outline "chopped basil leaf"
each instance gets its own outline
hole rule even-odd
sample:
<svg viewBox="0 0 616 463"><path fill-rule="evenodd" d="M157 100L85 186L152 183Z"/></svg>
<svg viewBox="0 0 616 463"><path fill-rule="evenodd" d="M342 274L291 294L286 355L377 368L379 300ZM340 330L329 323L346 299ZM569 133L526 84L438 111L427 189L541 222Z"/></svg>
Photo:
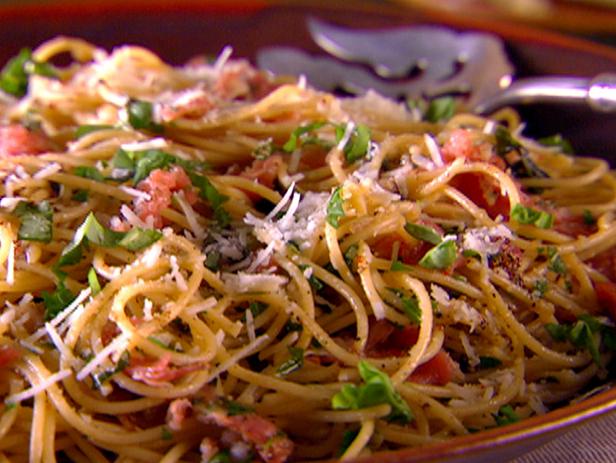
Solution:
<svg viewBox="0 0 616 463"><path fill-rule="evenodd" d="M358 124L353 130L349 139L343 148L346 161L350 164L364 157L368 152L370 145L370 131L368 127L362 124ZM338 126L336 129L336 142L339 143L342 139L346 130L346 126Z"/></svg>
<svg viewBox="0 0 616 463"><path fill-rule="evenodd" d="M511 209L511 218L522 224L532 224L538 227L538 228L547 229L553 225L554 219L553 215L543 211L539 211L522 205L518 203Z"/></svg>
<svg viewBox="0 0 616 463"><path fill-rule="evenodd" d="M277 374L283 376L287 375L297 370L302 368L304 363L304 350L300 348L293 347L289 347L290 358L279 366L277 370Z"/></svg>
<svg viewBox="0 0 616 463"><path fill-rule="evenodd" d="M224 228L230 224L230 217L228 211L222 206L228 199L228 197L219 193L215 186L211 183L207 177L196 174L191 171L187 171L189 178L194 186L199 189L199 196L207 201L213 209L215 217L220 226Z"/></svg>
<svg viewBox="0 0 616 463"><path fill-rule="evenodd" d="M94 295L98 294L101 290L101 286L94 268L90 268L90 269L87 276L89 285L90 286L92 295Z"/></svg>
<svg viewBox="0 0 616 463"><path fill-rule="evenodd" d="M111 129L114 127L112 125L98 124L85 124L87 125L82 125L77 128L75 132L75 139L81 138L91 133L102 130Z"/></svg>
<svg viewBox="0 0 616 463"><path fill-rule="evenodd" d="M409 271L413 268L412 267L397 260L393 260L391 264L390 269L392 271Z"/></svg>
<svg viewBox="0 0 616 463"><path fill-rule="evenodd" d="M498 125L495 130L496 151L499 156L503 156L509 152L515 150L519 150L523 147L518 141L514 139L511 133L505 127Z"/></svg>
<svg viewBox="0 0 616 463"><path fill-rule="evenodd" d="M176 158L173 156L160 150L154 149L147 150L136 152L134 158L135 158L133 184L136 185L149 176L152 171L158 169L165 169L176 162Z"/></svg>
<svg viewBox="0 0 616 463"><path fill-rule="evenodd" d="M443 96L431 100L424 116L425 120L434 123L445 121L449 120L455 114L456 102L454 98L450 96Z"/></svg>
<svg viewBox="0 0 616 463"><path fill-rule="evenodd" d="M15 215L20 218L21 222L18 232L18 238L22 240L33 241L39 241L48 243L52 240L53 230L53 211L51 206L46 200L38 204L22 201L19 202L14 211Z"/></svg>
<svg viewBox="0 0 616 463"><path fill-rule="evenodd" d="M9 94L19 97L24 96L28 90L29 76L34 74L48 77L57 78L57 74L53 66L47 63L33 60L30 48L23 48L17 56L8 61L0 74L0 89Z"/></svg>
<svg viewBox="0 0 616 463"><path fill-rule="evenodd" d="M127 104L128 122L133 128L147 130L152 132L159 133L163 131L163 126L155 122L153 118L153 107L152 103L145 101L131 99Z"/></svg>
<svg viewBox="0 0 616 463"><path fill-rule="evenodd" d="M208 463L232 463L231 455L229 450L225 449L218 452L210 459L209 459Z"/></svg>
<svg viewBox="0 0 616 463"><path fill-rule="evenodd" d="M339 219L345 216L345 213L343 207L343 199L341 193L341 186L338 186L333 192L327 205L327 216L326 218L327 222L335 228L339 228Z"/></svg>
<svg viewBox="0 0 616 463"><path fill-rule="evenodd" d="M548 269L556 273L563 275L567 273L567 268L565 264L559 254L554 254L550 259L548 265Z"/></svg>
<svg viewBox="0 0 616 463"><path fill-rule="evenodd" d="M478 251L471 249L465 249L462 253L463 256L467 258L473 258L479 260L481 260L482 256L481 255Z"/></svg>
<svg viewBox="0 0 616 463"><path fill-rule="evenodd" d="M78 176L89 179L101 182L104 182L104 178L101 172L97 168L89 166L79 166L74 168L73 173Z"/></svg>
<svg viewBox="0 0 616 463"><path fill-rule="evenodd" d="M583 218L583 222L587 225L591 226L596 224L596 220L591 211L587 209L585 209L582 216Z"/></svg>
<svg viewBox="0 0 616 463"><path fill-rule="evenodd" d="M514 423L519 421L520 419L513 409L510 405L504 405L499 409L498 414L493 415L497 425L502 426Z"/></svg>
<svg viewBox="0 0 616 463"><path fill-rule="evenodd" d="M172 440L173 438L173 433L165 426L164 425L161 429L161 439L164 440Z"/></svg>
<svg viewBox="0 0 616 463"><path fill-rule="evenodd" d="M402 305L403 310L412 323L419 324L421 323L421 311L417 300L415 296L411 297L406 296L404 292L398 289L394 288L387 288L392 292L399 298Z"/></svg>
<svg viewBox="0 0 616 463"><path fill-rule="evenodd" d="M437 245L442 241L440 234L435 230L429 227L417 224L407 222L405 225L405 230L412 236L418 240L425 241L432 244Z"/></svg>
<svg viewBox="0 0 616 463"><path fill-rule="evenodd" d="M453 264L457 257L457 248L454 240L446 240L437 245L426 253L419 262L420 266L431 269L444 269Z"/></svg>
<svg viewBox="0 0 616 463"><path fill-rule="evenodd" d="M262 313L267 309L268 305L262 302L258 301L251 301L249 305L248 310L250 310L254 318L255 317L256 317Z"/></svg>
<svg viewBox="0 0 616 463"><path fill-rule="evenodd" d="M120 148L114 155L111 162L113 167L117 169L122 169L130 171L132 176L135 167L134 152L128 152Z"/></svg>
<svg viewBox="0 0 616 463"><path fill-rule="evenodd" d="M480 360L479 367L481 369L486 369L495 368L501 365L503 363L499 359L494 357L488 356L480 356L479 359Z"/></svg>
<svg viewBox="0 0 616 463"><path fill-rule="evenodd" d="M550 136L541 138L536 141L545 146L556 147L560 148L561 152L565 154L572 155L575 153L571 144L568 140L563 138L561 134L557 134Z"/></svg>
<svg viewBox="0 0 616 463"><path fill-rule="evenodd" d="M146 229L134 228L124 234L124 236L115 243L119 246L131 251L137 251L145 248L149 246L160 239L162 236L161 232L151 229Z"/></svg>
<svg viewBox="0 0 616 463"><path fill-rule="evenodd" d="M340 391L333 396L332 401L332 408L337 410L340 409L351 409L355 410L382 404L389 404L391 407L391 412L386 419L404 424L411 422L413 418L412 412L408 405L400 395L396 392L392 383L388 375L380 371L369 363L363 360L358 363L359 373L364 382L363 384L358 386L350 384L343 385Z"/></svg>
<svg viewBox="0 0 616 463"><path fill-rule="evenodd" d="M89 192L86 190L78 190L73 194L72 199L75 201L81 202L85 202L88 201L89 196Z"/></svg>
<svg viewBox="0 0 616 463"><path fill-rule="evenodd" d="M346 250L343 255L346 264L349 268L353 269L354 267L355 257L356 259L358 251L358 247L357 243L349 246Z"/></svg>
<svg viewBox="0 0 616 463"><path fill-rule="evenodd" d="M76 297L64 284L64 279L61 277L55 290L52 294L44 290L41 294L45 307L45 312L44 316L46 321L53 319L68 306L73 302Z"/></svg>
<svg viewBox="0 0 616 463"><path fill-rule="evenodd" d="M590 315L582 315L574 324L546 324L545 328L553 339L560 342L569 341L575 346L579 348L588 350L595 363L600 366L600 361L599 346L601 342L601 338L600 334L607 332L612 328L602 324ZM609 342L611 341L611 333L607 335L610 337ZM598 334L596 338L594 334Z"/></svg>
<svg viewBox="0 0 616 463"><path fill-rule="evenodd" d="M336 455L338 458L342 456L351 445L359 433L359 429L355 430L348 430L343 433L342 440L339 448Z"/></svg>
<svg viewBox="0 0 616 463"><path fill-rule="evenodd" d="M534 291L540 296L544 296L548 289L548 284L547 280L543 279L540 279L535 282Z"/></svg>
<svg viewBox="0 0 616 463"><path fill-rule="evenodd" d="M223 407L227 410L227 414L230 416L242 415L243 414L252 413L254 410L250 407L231 400L223 400Z"/></svg>
<svg viewBox="0 0 616 463"><path fill-rule="evenodd" d="M124 351L113 368L108 369L100 373L94 374L92 376L93 381L93 385L95 389L100 389L104 383L110 379L114 375L121 372L127 368L130 362L130 355L128 351Z"/></svg>
<svg viewBox="0 0 616 463"><path fill-rule="evenodd" d="M315 131L327 124L327 121L318 121L313 123L300 126L293 131L290 136L283 146L283 150L290 153L296 150L300 146L304 143L305 135Z"/></svg>
<svg viewBox="0 0 616 463"><path fill-rule="evenodd" d="M301 332L303 329L303 325L300 323L292 321L288 321L284 326L282 331L285 335L290 333L293 332Z"/></svg>
<svg viewBox="0 0 616 463"><path fill-rule="evenodd" d="M162 237L162 233L155 230L146 230L137 228L133 229L128 232L117 232L107 228L100 223L91 211L83 223L77 230L71 242L64 249L57 264L58 267L76 264L81 260L84 247L91 243L104 247L109 247L120 246L132 251L136 251L150 245Z"/></svg>
<svg viewBox="0 0 616 463"><path fill-rule="evenodd" d="M218 250L212 250L207 253L204 266L213 272L217 272L220 268L221 254Z"/></svg>

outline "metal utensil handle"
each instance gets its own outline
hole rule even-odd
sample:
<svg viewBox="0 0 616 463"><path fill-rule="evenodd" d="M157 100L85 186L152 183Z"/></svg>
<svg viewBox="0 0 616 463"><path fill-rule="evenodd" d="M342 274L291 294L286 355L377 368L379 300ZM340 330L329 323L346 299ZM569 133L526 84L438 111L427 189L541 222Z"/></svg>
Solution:
<svg viewBox="0 0 616 463"><path fill-rule="evenodd" d="M539 103L586 103L593 109L604 112L616 112L616 74L603 73L592 79L571 77L549 77L527 78L516 80L500 94L478 104L475 110L480 113L488 113L505 105Z"/></svg>

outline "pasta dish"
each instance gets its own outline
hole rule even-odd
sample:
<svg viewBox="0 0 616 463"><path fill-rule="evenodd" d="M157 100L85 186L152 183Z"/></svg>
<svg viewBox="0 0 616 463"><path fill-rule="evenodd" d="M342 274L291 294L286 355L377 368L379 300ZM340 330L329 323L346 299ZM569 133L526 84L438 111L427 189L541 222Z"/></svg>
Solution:
<svg viewBox="0 0 616 463"><path fill-rule="evenodd" d="M616 181L605 160L571 155L571 147L560 135L538 140L525 137L519 116L509 108L486 118L464 112L451 98L397 104L372 92L347 99L310 88L303 79L270 76L224 50L216 59L196 58L182 66L171 66L143 47L125 46L107 51L78 39L60 37L21 52L5 66L0 78L0 461L161 462L192 461L226 462L349 459L384 450L426 445L543 414L607 379L616 339L616 225Z"/></svg>

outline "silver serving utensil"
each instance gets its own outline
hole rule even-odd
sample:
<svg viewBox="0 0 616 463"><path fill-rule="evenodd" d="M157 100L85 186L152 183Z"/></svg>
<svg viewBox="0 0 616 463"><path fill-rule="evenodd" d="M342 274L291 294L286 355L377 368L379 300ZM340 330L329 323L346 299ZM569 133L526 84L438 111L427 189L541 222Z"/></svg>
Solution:
<svg viewBox="0 0 616 463"><path fill-rule="evenodd" d="M356 30L335 26L311 17L308 21L308 29L315 42L332 56L314 56L297 49L286 47L272 47L261 50L257 56L257 65L278 74L303 74L309 83L322 90L361 94L371 89L394 99L432 97L447 94L466 94L468 108L479 113L487 113L506 105L546 102L586 103L596 110L616 112L616 74L604 73L592 79L573 77L538 77L513 80L513 67L508 60L501 40L490 34L478 32L458 32L439 26L414 26L403 28L380 30Z"/></svg>

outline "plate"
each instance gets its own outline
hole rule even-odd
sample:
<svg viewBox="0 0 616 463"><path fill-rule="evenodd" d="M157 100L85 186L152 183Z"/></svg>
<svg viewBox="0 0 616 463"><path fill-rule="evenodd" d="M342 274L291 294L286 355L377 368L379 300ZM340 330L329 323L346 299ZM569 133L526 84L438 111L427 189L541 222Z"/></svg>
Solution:
<svg viewBox="0 0 616 463"><path fill-rule="evenodd" d="M230 5L222 2L179 1L173 5L160 1L141 2L126 0L122 2L73 2L29 4L25 6L0 6L0 61L4 62L25 46L33 47L45 40L60 35L78 36L107 48L126 43L144 45L172 63L181 63L198 54L216 55L225 45L233 45L235 55L253 58L260 47L275 45L291 45L316 54L319 50L309 37L305 19L310 15L347 26L376 28L393 27L418 23L440 23L458 30L476 29L495 33L503 39L519 77L546 74L593 76L601 72L616 72L616 50L574 38L504 23L472 21L461 18L426 16L393 6L384 7L374 4L359 4L342 8L316 3L298 5L266 4L256 1L234 2ZM377 462L479 462L504 461L523 454L582 422L593 420L616 409L616 388L612 388L579 402L512 425L450 440L427 448L417 448L377 454L367 460ZM532 135L549 135L559 131L571 140L578 153L602 157L616 162L616 116L594 113L584 109L567 107L537 106L522 109L522 117L528 121L528 133Z"/></svg>

